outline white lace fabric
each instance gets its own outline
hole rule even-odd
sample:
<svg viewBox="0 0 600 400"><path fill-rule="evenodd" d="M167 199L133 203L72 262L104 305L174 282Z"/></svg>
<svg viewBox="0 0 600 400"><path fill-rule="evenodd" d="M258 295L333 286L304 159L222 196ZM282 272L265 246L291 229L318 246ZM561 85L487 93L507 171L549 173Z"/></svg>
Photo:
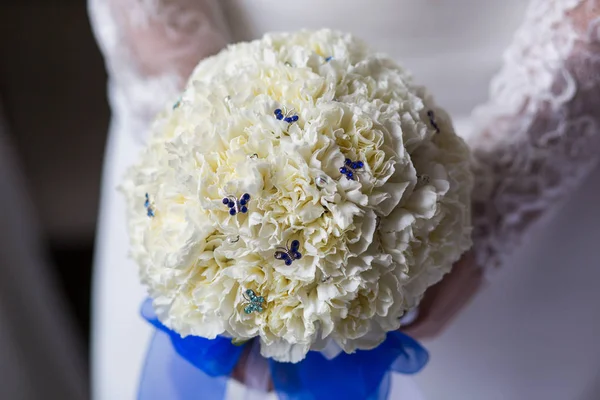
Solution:
<svg viewBox="0 0 600 400"><path fill-rule="evenodd" d="M104 56L109 77L109 98L114 117L119 118L127 130L143 142L148 130L148 125L159 111L169 102L174 103L187 78L195 66L201 59L216 53L230 41L230 35L218 0L88 0L88 6L92 27Z"/></svg>
<svg viewBox="0 0 600 400"><path fill-rule="evenodd" d="M475 111L476 130L470 144L474 151L476 184L473 195L474 207L474 250L478 264L485 269L488 274L506 262L513 249L520 244L536 223L551 215L594 167L600 157L600 0L532 0L525 20L504 56L504 66L492 82L490 101Z"/></svg>

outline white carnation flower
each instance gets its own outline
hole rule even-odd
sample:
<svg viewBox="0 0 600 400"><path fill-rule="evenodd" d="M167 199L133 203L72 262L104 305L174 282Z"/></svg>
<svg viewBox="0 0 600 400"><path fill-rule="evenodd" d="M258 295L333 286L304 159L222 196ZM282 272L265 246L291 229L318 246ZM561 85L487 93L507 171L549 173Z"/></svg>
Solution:
<svg viewBox="0 0 600 400"><path fill-rule="evenodd" d="M418 303L427 287L439 281L470 244L470 192L472 183L466 146L455 134L449 118L403 70L389 58L373 53L351 35L325 31L266 35L262 40L235 45L198 64L180 100L157 118L148 147L137 165L131 168L122 187L128 202L128 217L132 251L161 322L183 335L197 335L212 339L219 335L245 340L259 336L263 355L280 361L299 362L309 350L320 350L332 342L347 352L374 348L384 340L387 332L399 328L402 315ZM287 244L290 254L275 253ZM232 200L234 216L224 198Z"/></svg>

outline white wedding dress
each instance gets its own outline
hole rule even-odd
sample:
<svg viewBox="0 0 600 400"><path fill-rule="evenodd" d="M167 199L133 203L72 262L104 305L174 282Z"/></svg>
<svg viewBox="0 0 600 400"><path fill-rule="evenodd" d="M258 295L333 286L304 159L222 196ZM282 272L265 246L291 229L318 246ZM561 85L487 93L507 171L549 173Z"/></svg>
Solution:
<svg viewBox="0 0 600 400"><path fill-rule="evenodd" d="M175 98L184 81L182 77L199 58L211 54L227 42L255 38L268 31L327 27L352 32L393 57L412 70L417 81L428 86L438 102L453 115L457 129L473 147L478 171L474 196L476 229L474 250L480 263L488 273L490 284L441 337L426 344L432 354L429 366L414 379L395 378L392 398L443 400L509 399L584 400L600 398L600 289L600 259L596 253L600 242L600 171L594 169L600 156L600 0L376 0L305 0L301 1L249 0L89 0L92 23L107 62L113 118L106 154L94 280L93 319L93 395L96 400L134 399L151 329L139 316L138 310L146 291L139 285L135 265L127 256L124 200L115 188L144 143L145 129L153 114ZM162 41L144 42L158 32L166 38ZM232 383L230 397L235 399L240 388ZM527 236L526 247L516 246Z"/></svg>

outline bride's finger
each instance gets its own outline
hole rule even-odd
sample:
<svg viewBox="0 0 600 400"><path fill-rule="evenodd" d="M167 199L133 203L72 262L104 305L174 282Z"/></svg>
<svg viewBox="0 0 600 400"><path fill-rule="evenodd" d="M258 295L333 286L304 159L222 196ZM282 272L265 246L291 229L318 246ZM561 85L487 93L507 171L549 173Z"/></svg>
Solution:
<svg viewBox="0 0 600 400"><path fill-rule="evenodd" d="M402 330L406 333L418 339L429 339L439 335L454 319L480 289L483 283L483 277L482 270L476 266L471 255L467 254L455 265L451 273L446 276L441 282L435 285L428 290L420 306L419 315L416 321Z"/></svg>

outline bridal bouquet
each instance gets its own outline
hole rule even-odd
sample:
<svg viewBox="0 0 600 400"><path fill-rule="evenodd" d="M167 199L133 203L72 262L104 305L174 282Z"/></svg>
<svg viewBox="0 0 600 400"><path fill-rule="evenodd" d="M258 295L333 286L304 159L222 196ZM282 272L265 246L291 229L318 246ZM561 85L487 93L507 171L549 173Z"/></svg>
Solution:
<svg viewBox="0 0 600 400"><path fill-rule="evenodd" d="M435 105L424 89L413 84L407 72L386 56L376 54L350 35L326 30L267 35L259 41L234 45L197 65L181 97L155 120L149 142L137 165L130 169L122 187L127 199L131 250L153 303L145 316L168 336L175 353L193 365L195 371L213 376L228 376L247 343L259 341L261 356L270 359L275 390L291 399L303 392L322 399L330 388L316 387L328 368L357 368L370 359L364 370L382 370L367 383L353 369L343 382L329 381L339 396L342 385L353 387L347 398L366 398L381 392L382 377L401 359L410 364L403 372L415 372L427 361L426 352L416 342L398 332L404 314L417 306L427 288L441 279L470 244L470 192L472 184L468 149L454 131L448 115ZM320 371L307 380L307 369Z"/></svg>

